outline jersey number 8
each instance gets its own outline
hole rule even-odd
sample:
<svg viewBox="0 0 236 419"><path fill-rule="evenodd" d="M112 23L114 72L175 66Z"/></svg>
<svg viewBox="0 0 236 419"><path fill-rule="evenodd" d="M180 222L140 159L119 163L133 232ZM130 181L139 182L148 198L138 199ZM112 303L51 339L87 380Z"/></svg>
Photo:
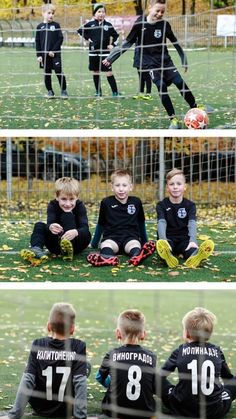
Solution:
<svg viewBox="0 0 236 419"><path fill-rule="evenodd" d="M134 365L129 368L128 373L128 381L126 389L126 395L129 400L134 401L138 399L140 395L141 391L141 386L140 381L142 376L142 372L140 367L136 365Z"/></svg>

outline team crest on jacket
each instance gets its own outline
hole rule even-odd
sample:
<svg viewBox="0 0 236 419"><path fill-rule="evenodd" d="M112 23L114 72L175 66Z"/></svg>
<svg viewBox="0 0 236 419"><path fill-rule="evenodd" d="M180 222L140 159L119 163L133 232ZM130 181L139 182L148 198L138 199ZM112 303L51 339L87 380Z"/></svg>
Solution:
<svg viewBox="0 0 236 419"><path fill-rule="evenodd" d="M105 31L109 31L107 30L109 29L107 25L104 25L103 28Z"/></svg>
<svg viewBox="0 0 236 419"><path fill-rule="evenodd" d="M50 30L52 31L56 31L54 30L56 29L54 25L52 25L51 27L50 25Z"/></svg>
<svg viewBox="0 0 236 419"><path fill-rule="evenodd" d="M178 213L177 213L179 218L185 218L187 215L186 209L184 208L180 208L178 209Z"/></svg>
<svg viewBox="0 0 236 419"><path fill-rule="evenodd" d="M156 29L154 32L154 37L156 38L160 38L162 34L161 30L160 29Z"/></svg>
<svg viewBox="0 0 236 419"><path fill-rule="evenodd" d="M132 215L133 214L136 212L136 209L134 205L133 204L129 204L131 205L128 205L127 210L128 214Z"/></svg>

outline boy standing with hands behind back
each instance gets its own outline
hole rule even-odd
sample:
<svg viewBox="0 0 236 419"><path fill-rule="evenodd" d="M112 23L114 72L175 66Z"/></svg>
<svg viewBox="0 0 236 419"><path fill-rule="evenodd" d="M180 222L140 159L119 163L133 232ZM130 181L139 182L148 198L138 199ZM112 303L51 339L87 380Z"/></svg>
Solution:
<svg viewBox="0 0 236 419"><path fill-rule="evenodd" d="M196 236L197 236L196 225L196 208L195 203L185 198L184 195L186 188L186 180L183 171L175 168L167 174L166 179L167 185L166 187L170 197L167 197L157 204L158 234L158 240L156 245L159 256L163 259L170 268L176 267L179 263L178 259L173 255L178 255L182 254L186 262L184 264L191 268L196 268L200 263L211 255L214 249L214 244L212 240L206 240L198 247Z"/></svg>
<svg viewBox="0 0 236 419"><path fill-rule="evenodd" d="M36 37L35 39L37 60L41 68L45 69L44 70L44 78L45 86L48 92L46 97L49 99L54 98L55 95L52 86L52 70L54 70L58 79L59 84L61 89L61 98L66 99L68 98L66 82L66 79L62 71L61 54L61 46L63 42L63 35L59 23L54 21L55 6L47 2L42 8L43 22L38 25L36 29Z"/></svg>

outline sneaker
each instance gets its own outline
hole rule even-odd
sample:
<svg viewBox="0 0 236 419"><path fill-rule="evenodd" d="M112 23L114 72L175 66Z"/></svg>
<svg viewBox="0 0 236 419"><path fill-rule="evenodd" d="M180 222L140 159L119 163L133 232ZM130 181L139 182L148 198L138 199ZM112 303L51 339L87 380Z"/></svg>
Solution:
<svg viewBox="0 0 236 419"><path fill-rule="evenodd" d="M62 239L60 242L60 247L62 255L63 260L73 261L73 246L70 240L66 239Z"/></svg>
<svg viewBox="0 0 236 419"><path fill-rule="evenodd" d="M102 92L100 91L99 93L98 90L95 94L95 97L102 97Z"/></svg>
<svg viewBox="0 0 236 419"><path fill-rule="evenodd" d="M151 94L143 94L141 97L141 99L149 101L152 101L153 100L153 96L152 98Z"/></svg>
<svg viewBox="0 0 236 419"><path fill-rule="evenodd" d="M182 125L180 121L179 122L178 118L174 117L173 120L172 118L169 126L169 129L181 129Z"/></svg>
<svg viewBox="0 0 236 419"><path fill-rule="evenodd" d="M214 112L214 108L209 105L198 105L197 108L202 110L206 112L208 114L210 114Z"/></svg>
<svg viewBox="0 0 236 419"><path fill-rule="evenodd" d="M200 246L196 255L191 256L185 261L185 265L189 267L190 268L195 268L199 266L202 261L208 259L211 254L213 253L214 247L214 242L211 240L205 240Z"/></svg>
<svg viewBox="0 0 236 419"><path fill-rule="evenodd" d="M66 90L62 90L61 93L61 98L64 99L68 99L68 94Z"/></svg>
<svg viewBox="0 0 236 419"><path fill-rule="evenodd" d="M149 241L145 243L141 249L141 250L139 254L140 255L134 256L131 258L130 257L129 263L135 266L136 266L142 261L154 253L156 247L155 245L155 241Z"/></svg>
<svg viewBox="0 0 236 419"><path fill-rule="evenodd" d="M55 97L55 95L53 91L51 90L49 90L46 96L48 99L51 99Z"/></svg>
<svg viewBox="0 0 236 419"><path fill-rule="evenodd" d="M179 262L177 258L173 256L169 244L167 240L161 240L161 239L156 242L156 249L159 256L165 261L168 266L168 267L173 268L177 266L178 266Z"/></svg>
<svg viewBox="0 0 236 419"><path fill-rule="evenodd" d="M40 263L44 262L48 260L48 256L46 254L43 249L37 246L33 246L29 249L22 249L20 253L20 255L23 259L32 263L37 259Z"/></svg>
<svg viewBox="0 0 236 419"><path fill-rule="evenodd" d="M103 257L103 256L98 253L90 253L87 257L87 261L93 265L94 266L109 266L107 265L115 266L119 264L119 260L117 256L112 256L108 258Z"/></svg>
<svg viewBox="0 0 236 419"><path fill-rule="evenodd" d="M113 92L112 95L113 97L117 97L124 98L124 97L121 93L117 92Z"/></svg>
<svg viewBox="0 0 236 419"><path fill-rule="evenodd" d="M140 93L135 95L134 94L133 99L138 100L138 99L142 99L143 94Z"/></svg>

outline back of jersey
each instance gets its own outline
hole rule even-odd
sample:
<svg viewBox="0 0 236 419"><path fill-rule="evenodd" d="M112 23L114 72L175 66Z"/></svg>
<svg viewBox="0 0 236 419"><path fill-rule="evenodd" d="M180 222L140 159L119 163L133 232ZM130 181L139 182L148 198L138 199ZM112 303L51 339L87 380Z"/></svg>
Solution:
<svg viewBox="0 0 236 419"><path fill-rule="evenodd" d="M104 399L103 407L103 411L111 416L111 412L117 414L119 418L148 418L152 416L155 411L155 401L153 396L156 391L156 376L155 372L156 364L156 356L150 351L138 345L125 345L111 351L109 354L108 366L111 377L111 383L107 393ZM102 372L102 366L99 372Z"/></svg>
<svg viewBox="0 0 236 419"><path fill-rule="evenodd" d="M72 381L74 375L86 375L86 352L85 343L76 339L59 340L48 337L34 340L31 350L26 372L34 374L36 382L35 389L29 402L36 413L41 416L58 417L71 417L73 410L74 394Z"/></svg>

